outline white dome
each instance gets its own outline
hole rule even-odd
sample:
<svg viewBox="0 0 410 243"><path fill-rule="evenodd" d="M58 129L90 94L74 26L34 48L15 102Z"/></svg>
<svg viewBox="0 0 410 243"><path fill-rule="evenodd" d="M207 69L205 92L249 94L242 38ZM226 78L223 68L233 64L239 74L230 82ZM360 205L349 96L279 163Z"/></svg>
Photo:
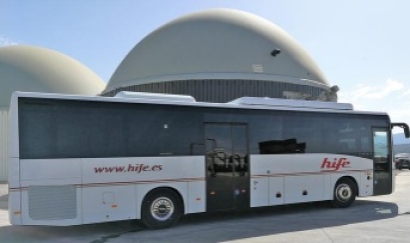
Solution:
<svg viewBox="0 0 410 243"><path fill-rule="evenodd" d="M240 79L237 77L245 77L245 79L253 79L278 81L295 80L306 85L329 86L322 72L313 60L301 46L286 32L274 24L264 19L249 13L235 10L223 9L214 9L187 15L176 19L156 30L146 37L132 49L119 66L111 78L104 93L117 88L148 83L177 80L202 79ZM275 49L279 49L280 53L275 56L270 53Z"/></svg>
<svg viewBox="0 0 410 243"><path fill-rule="evenodd" d="M96 95L104 89L105 84L95 73L79 62L67 56L52 50L36 47L15 45L17 46L9 46L0 48L0 107L8 107L9 105L12 92L17 91L47 92L76 94L87 95Z"/></svg>

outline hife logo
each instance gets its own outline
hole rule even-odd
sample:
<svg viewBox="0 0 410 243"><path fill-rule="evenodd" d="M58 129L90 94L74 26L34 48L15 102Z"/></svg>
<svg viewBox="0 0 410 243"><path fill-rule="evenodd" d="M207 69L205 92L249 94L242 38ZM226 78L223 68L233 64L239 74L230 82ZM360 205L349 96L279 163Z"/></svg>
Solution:
<svg viewBox="0 0 410 243"><path fill-rule="evenodd" d="M322 163L321 167L322 171L337 171L341 168L346 168L350 167L350 162L346 159L348 158L335 158L332 160L328 159L330 158L325 158Z"/></svg>

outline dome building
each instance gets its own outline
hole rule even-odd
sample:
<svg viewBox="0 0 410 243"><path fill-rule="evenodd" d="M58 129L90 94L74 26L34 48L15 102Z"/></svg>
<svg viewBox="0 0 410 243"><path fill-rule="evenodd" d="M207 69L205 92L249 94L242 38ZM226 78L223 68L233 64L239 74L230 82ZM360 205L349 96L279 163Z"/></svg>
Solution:
<svg viewBox="0 0 410 243"><path fill-rule="evenodd" d="M5 181L7 178L7 169L8 145L7 141L8 135L8 112L11 96L14 91L48 92L57 93L64 93L86 95L97 95L104 89L105 84L96 74L79 62L63 54L48 49L36 47L15 45L15 46L0 47L0 181Z"/></svg>
<svg viewBox="0 0 410 243"><path fill-rule="evenodd" d="M271 22L252 14L240 11L227 9L214 9L186 15L172 21L154 31L138 43L128 54L113 74L102 95L107 96L113 96L120 91L130 91L181 94L192 95L197 101L218 102L227 102L243 96L282 98L295 98L318 99L321 94L330 92L330 86L323 73L306 51L286 32Z"/></svg>
<svg viewBox="0 0 410 243"><path fill-rule="evenodd" d="M105 84L95 73L85 66L72 58L58 52L43 48L38 47L14 45L16 46L8 46L0 48L0 106L3 110L8 108L12 92L17 91L47 92L58 93L64 93L86 95L97 95L104 89Z"/></svg>

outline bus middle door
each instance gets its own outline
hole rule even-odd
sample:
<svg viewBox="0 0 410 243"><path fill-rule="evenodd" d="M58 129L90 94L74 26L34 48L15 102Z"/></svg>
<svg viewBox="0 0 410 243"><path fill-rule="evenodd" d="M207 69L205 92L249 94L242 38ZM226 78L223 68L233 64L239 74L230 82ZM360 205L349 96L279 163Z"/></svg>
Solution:
<svg viewBox="0 0 410 243"><path fill-rule="evenodd" d="M217 211L249 208L250 204L249 179L249 161L247 131L247 125L240 123L205 123L206 152L206 176L207 198L207 211Z"/></svg>

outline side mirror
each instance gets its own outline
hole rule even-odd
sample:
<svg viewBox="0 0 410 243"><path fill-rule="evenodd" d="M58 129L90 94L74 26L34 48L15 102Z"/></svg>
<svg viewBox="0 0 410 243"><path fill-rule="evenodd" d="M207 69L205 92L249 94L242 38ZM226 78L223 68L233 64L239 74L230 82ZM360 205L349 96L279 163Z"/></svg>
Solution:
<svg viewBox="0 0 410 243"><path fill-rule="evenodd" d="M405 123L391 123L391 128L396 127L398 127L403 128L405 137L408 138L410 138L410 131L409 126Z"/></svg>

